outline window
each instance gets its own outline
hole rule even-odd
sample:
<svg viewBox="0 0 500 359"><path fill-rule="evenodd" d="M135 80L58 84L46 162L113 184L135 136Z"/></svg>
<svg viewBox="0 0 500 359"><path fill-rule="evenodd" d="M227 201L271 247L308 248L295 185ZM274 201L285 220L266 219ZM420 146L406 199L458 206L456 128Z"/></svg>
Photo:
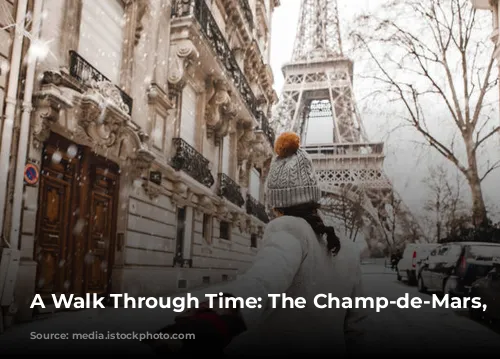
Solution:
<svg viewBox="0 0 500 359"><path fill-rule="evenodd" d="M226 221L221 221L220 224L220 233L219 238L227 240L230 240L230 224Z"/></svg>
<svg viewBox="0 0 500 359"><path fill-rule="evenodd" d="M202 235L204 239L208 244L212 244L212 216L208 215L209 214L204 214L203 216L203 220Z"/></svg>
<svg viewBox="0 0 500 359"><path fill-rule="evenodd" d="M437 255L441 256L446 255L447 251L448 253L449 247L443 247L440 249L439 250Z"/></svg>
<svg viewBox="0 0 500 359"><path fill-rule="evenodd" d="M196 92L193 87L188 84L184 88L182 94L181 114L180 133L181 138L185 141L190 145L196 148L196 124L197 102L197 96Z"/></svg>
<svg viewBox="0 0 500 359"><path fill-rule="evenodd" d="M205 284L210 284L210 276L203 276L202 279L202 283Z"/></svg>
<svg viewBox="0 0 500 359"><path fill-rule="evenodd" d="M121 67L124 38L124 8L119 0L106 1L98 0L83 0L81 17L78 53L113 83L118 84Z"/></svg>
<svg viewBox="0 0 500 359"><path fill-rule="evenodd" d="M224 274L222 276L222 280L223 282L228 281L228 275Z"/></svg>
<svg viewBox="0 0 500 359"><path fill-rule="evenodd" d="M252 234L251 237L251 248L257 248L257 236L256 234Z"/></svg>
<svg viewBox="0 0 500 359"><path fill-rule="evenodd" d="M249 191L250 189L250 195L257 200L260 200L260 174L257 169L253 168L250 174L250 186Z"/></svg>
<svg viewBox="0 0 500 359"><path fill-rule="evenodd" d="M229 135L223 138L223 144L222 149L223 153L222 154L222 173L223 173L231 177L230 174L230 154L231 148L230 143L230 139Z"/></svg>

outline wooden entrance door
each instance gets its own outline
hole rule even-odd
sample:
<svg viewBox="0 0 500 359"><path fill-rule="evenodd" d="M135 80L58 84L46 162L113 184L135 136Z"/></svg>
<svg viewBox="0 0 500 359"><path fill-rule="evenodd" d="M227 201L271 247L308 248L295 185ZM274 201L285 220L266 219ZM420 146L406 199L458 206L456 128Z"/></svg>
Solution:
<svg viewBox="0 0 500 359"><path fill-rule="evenodd" d="M73 293L79 295L86 293L96 293L103 295L109 294L116 228L117 195L119 176L119 170L116 164L94 154L86 147L78 146L59 136L53 134L45 146L41 175L37 227L37 235L35 243L35 259L38 263L36 285L36 291L45 297L58 293Z"/></svg>

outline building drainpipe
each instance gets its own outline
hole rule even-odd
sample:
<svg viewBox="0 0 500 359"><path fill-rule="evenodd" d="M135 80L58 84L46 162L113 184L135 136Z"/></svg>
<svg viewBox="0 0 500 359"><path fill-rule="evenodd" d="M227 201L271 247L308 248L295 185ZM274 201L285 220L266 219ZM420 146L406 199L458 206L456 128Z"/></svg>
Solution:
<svg viewBox="0 0 500 359"><path fill-rule="evenodd" d="M13 127L17 101L17 95L20 69L21 65L22 49L25 27L24 29L28 0L19 0L17 4L15 34L12 47L11 64L6 102L5 114L3 124L0 154L0 173L7 175L9 171L10 156L13 134ZM7 181L0 181L0 239L3 237L5 208L6 203L7 185ZM4 238L8 246L10 246L6 238Z"/></svg>
<svg viewBox="0 0 500 359"><path fill-rule="evenodd" d="M35 56L33 60L28 62L25 83L24 99L23 99L17 159L15 174L14 190L11 227L10 236L10 245L13 250L19 249L19 243L23 200L24 182L24 169L26 161L28 142L30 135L30 121L32 110L32 99L37 61ZM32 43L38 40L40 28L43 0L34 0L33 18Z"/></svg>
<svg viewBox="0 0 500 359"><path fill-rule="evenodd" d="M28 0L20 0L17 2L16 15L16 22L10 62L10 69L6 99L5 114L1 131L0 164L0 173L4 174L6 178L9 170L14 123L16 111L18 87L22 56L22 50L24 38L25 24L26 15L28 4ZM4 219L5 213L8 180L0 181L0 333L4 332L4 324L8 324L11 314L11 307L18 265L19 265L19 250L16 248L12 248L8 238L4 238ZM8 248L2 248L5 243ZM4 318L4 313L9 316Z"/></svg>

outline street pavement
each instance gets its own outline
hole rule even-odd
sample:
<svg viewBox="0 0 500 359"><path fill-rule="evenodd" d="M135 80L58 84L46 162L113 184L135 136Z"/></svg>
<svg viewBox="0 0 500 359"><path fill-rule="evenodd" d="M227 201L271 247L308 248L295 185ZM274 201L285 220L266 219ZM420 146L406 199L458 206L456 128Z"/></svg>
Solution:
<svg viewBox="0 0 500 359"><path fill-rule="evenodd" d="M425 306L420 309L400 309L393 305L377 313L373 309L366 321L366 335L363 351L369 354L391 354L391 356L444 353L451 354L459 353L490 354L500 355L500 335L483 324L470 320L464 311ZM138 333L154 332L171 322L175 313L160 309L121 309L107 308L103 309L58 313L49 318L15 326L0 335L0 357L4 354L23 354L27 352L41 354L67 353L100 352L107 352L117 347L121 353L125 350L128 354L145 356L150 353L149 348L138 340L60 340L56 342L47 340L30 340L32 333L86 333L129 332L134 331ZM410 297L418 296L425 300L431 300L430 295L420 294L416 289L396 280L395 273L380 263L365 263L363 267L363 278L366 296L374 297L381 296L393 301L409 292Z"/></svg>
<svg viewBox="0 0 500 359"><path fill-rule="evenodd" d="M478 355L500 354L500 335L484 323L476 322L470 319L467 310L458 310L442 308L433 308L429 304L418 309L402 309L392 306L377 313L373 309L367 320L367 333L365 346L370 354L387 354L389 348L392 355L430 355L438 353L447 354L462 354L471 353ZM385 297L390 300L394 300L408 293L410 298L419 297L427 301L432 301L431 294L420 294L416 287L397 281L395 272L390 269L380 265L365 264L363 268L365 293L371 297Z"/></svg>

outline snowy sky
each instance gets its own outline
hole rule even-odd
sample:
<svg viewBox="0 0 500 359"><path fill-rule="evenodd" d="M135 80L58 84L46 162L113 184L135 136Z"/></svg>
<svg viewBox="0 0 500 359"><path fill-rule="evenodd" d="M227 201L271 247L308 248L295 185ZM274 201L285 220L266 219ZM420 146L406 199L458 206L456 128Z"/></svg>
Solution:
<svg viewBox="0 0 500 359"><path fill-rule="evenodd" d="M427 176L429 164L442 162L442 157L433 150L417 148L409 142L412 136L418 136L414 130L404 133L398 133L387 137L389 131L386 123L368 110L369 104L362 98L363 90L368 85L356 75L362 70L362 64L355 62L355 68L354 89L364 125L372 141L386 140L385 151L386 155L385 170L396 188L412 211L420 214L427 194L426 187L421 181ZM274 73L276 90L280 97L283 84L283 78L281 68L283 64L290 61L294 43L296 29L298 21L301 0L285 0L275 11L272 24L271 63ZM374 10L386 0L338 0L339 10L344 51L348 57L352 57L349 53L349 46L347 35L354 19L363 12L369 12ZM500 182L500 171L495 171L486 182L483 189L487 203L494 206L500 202L500 192L497 187ZM499 139L493 139L494 149L500 148ZM490 35L486 32L485 37Z"/></svg>

